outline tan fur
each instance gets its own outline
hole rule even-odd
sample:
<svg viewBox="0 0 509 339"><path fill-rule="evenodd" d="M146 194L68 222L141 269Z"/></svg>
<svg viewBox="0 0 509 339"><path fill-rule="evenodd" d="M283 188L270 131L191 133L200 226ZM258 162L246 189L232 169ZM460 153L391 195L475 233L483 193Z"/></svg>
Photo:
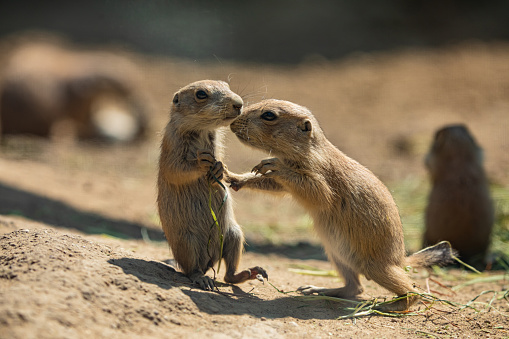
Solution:
<svg viewBox="0 0 509 339"><path fill-rule="evenodd" d="M432 183L432 187L426 211L426 227L423 239L424 246L443 240L448 240L459 253L460 257L465 261L479 268L484 266L486 253L490 243L490 237L494 219L494 209L489 190L489 185L483 167L483 157L482 150L478 145L465 126L461 125L445 126L436 132L434 140L426 160L426 165L429 171Z"/></svg>
<svg viewBox="0 0 509 339"><path fill-rule="evenodd" d="M240 114L243 102L239 96L231 91L227 83L220 81L205 80L190 84L180 90L175 94L171 108L170 119L165 129L161 146L158 180L158 208L163 229L176 261L185 274L194 282L199 284L204 289L213 289L213 281L203 274L220 260L220 242L218 232L208 206L210 184L215 182L211 172L220 180L223 174L221 133L218 129L227 125ZM227 191L215 183L212 187L212 207L216 215L224 237L223 257L226 265L225 282L238 283L254 278L259 274L268 277L262 268L257 267L235 274L242 252L244 239L242 231L234 218L231 195L225 202L221 210L220 206ZM199 98L205 94L207 98Z"/></svg>
<svg viewBox="0 0 509 339"><path fill-rule="evenodd" d="M322 241L327 255L345 279L345 287L333 289L305 286L298 288L303 294L317 293L344 298L358 298L363 291L359 275L363 274L399 296L415 290L404 270L404 266L422 264L436 264L450 259L450 252L444 255L443 251L431 248L409 257L405 257L402 227L395 202L385 185L367 169L341 152L327 140L314 117L308 109L290 102L278 100L266 100L246 108L245 112L231 124L231 128L240 140L247 144L274 154L277 158L264 160L254 168L255 174L236 175L228 174L231 187L237 190L244 187L279 192L288 192L309 211L314 220L314 227ZM416 301L417 297L413 296L386 306L385 310L404 310ZM276 118L267 120L267 114Z"/></svg>

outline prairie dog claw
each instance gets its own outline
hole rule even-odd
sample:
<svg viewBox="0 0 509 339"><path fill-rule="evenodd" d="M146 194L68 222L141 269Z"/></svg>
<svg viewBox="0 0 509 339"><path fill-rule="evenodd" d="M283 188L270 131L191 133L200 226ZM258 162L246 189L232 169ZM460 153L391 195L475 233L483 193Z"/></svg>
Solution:
<svg viewBox="0 0 509 339"><path fill-rule="evenodd" d="M251 275L250 279L256 279L260 281L264 282L264 278L268 280L268 275L266 271L262 268L258 266L251 268L248 269L251 271Z"/></svg>

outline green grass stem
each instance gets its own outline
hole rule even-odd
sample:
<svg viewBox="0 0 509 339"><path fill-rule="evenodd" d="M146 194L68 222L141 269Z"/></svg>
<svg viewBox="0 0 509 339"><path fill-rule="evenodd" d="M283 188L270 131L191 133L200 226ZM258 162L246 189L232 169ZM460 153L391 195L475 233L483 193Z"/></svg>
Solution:
<svg viewBox="0 0 509 339"><path fill-rule="evenodd" d="M218 221L215 213L212 207L212 185L209 181L209 193L208 206L212 217L214 221L210 227L211 232L214 225L217 228L220 246L220 254L218 262L217 271L215 273L219 274L222 259L223 255L224 235ZM228 197L227 191L225 187L215 175L211 171L210 173L213 178L223 189L225 193L221 204L218 210L218 214L221 211ZM212 239L212 235L209 231L209 237L207 247L207 251L209 252L209 256L212 258L209 251L209 246Z"/></svg>

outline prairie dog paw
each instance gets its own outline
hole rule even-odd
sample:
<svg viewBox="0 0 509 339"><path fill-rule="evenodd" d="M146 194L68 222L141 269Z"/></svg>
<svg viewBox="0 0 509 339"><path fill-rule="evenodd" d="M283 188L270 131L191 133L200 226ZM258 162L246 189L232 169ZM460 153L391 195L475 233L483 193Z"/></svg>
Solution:
<svg viewBox="0 0 509 339"><path fill-rule="evenodd" d="M204 171L208 171L209 169L213 167L216 162L215 158L209 150L204 150L202 149L197 151L197 163L200 168Z"/></svg>
<svg viewBox="0 0 509 339"><path fill-rule="evenodd" d="M250 272L250 279L256 279L260 281L264 282L264 278L268 280L268 275L265 269L261 268L263 267L256 266L256 267L249 268Z"/></svg>
<svg viewBox="0 0 509 339"><path fill-rule="evenodd" d="M191 277L192 282L200 286L201 289L210 291L214 289L215 285L213 280L209 277L205 275L201 275L199 276Z"/></svg>
<svg viewBox="0 0 509 339"><path fill-rule="evenodd" d="M304 285L306 286L301 286L296 290L299 292L300 292L305 295L309 295L315 293L317 293L323 289L323 288L318 287L311 285Z"/></svg>
<svg viewBox="0 0 509 339"><path fill-rule="evenodd" d="M230 177L228 181L230 184L230 189L231 187L234 191L238 191L242 188L244 184L245 183L241 181L236 179L231 178Z"/></svg>
<svg viewBox="0 0 509 339"><path fill-rule="evenodd" d="M222 180L224 174L224 170L223 163L219 161L216 161L210 169L207 176L208 181L213 183L214 182Z"/></svg>
<svg viewBox="0 0 509 339"><path fill-rule="evenodd" d="M274 172L280 169L281 161L277 158L269 158L271 159L266 159L262 160L259 164L255 166L252 170L255 174L260 174L264 175L268 172L270 171Z"/></svg>
<svg viewBox="0 0 509 339"><path fill-rule="evenodd" d="M235 191L237 191L244 187L245 183L249 181L249 179L254 178L255 175L248 173L240 175L235 173L231 172L226 168L224 173L225 181L226 182L230 184L230 188L231 188Z"/></svg>

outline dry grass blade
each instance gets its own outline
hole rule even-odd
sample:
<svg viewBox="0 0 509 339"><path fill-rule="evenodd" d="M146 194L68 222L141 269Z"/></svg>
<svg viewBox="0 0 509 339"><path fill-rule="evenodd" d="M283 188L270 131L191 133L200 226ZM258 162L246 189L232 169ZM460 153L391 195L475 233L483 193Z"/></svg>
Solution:
<svg viewBox="0 0 509 339"><path fill-rule="evenodd" d="M332 270L310 270L294 268L289 268L288 271L303 275L318 276L323 276L336 277L338 276L336 272Z"/></svg>
<svg viewBox="0 0 509 339"><path fill-rule="evenodd" d="M482 277L470 280L463 283L455 286L451 288L453 291L457 291L464 287L475 284L480 283L494 282L497 281L504 280L508 279L508 277L505 273L504 275L499 275L486 277Z"/></svg>
<svg viewBox="0 0 509 339"><path fill-rule="evenodd" d="M285 292L279 289L274 285L271 282L267 281L269 285L270 284L278 293L284 294L293 293L297 291L291 291Z"/></svg>
<svg viewBox="0 0 509 339"><path fill-rule="evenodd" d="M358 305L362 305L366 303L347 299L322 295L303 295L301 296L294 296L295 299L310 301L311 300L324 300L338 302L348 303Z"/></svg>
<svg viewBox="0 0 509 339"><path fill-rule="evenodd" d="M351 310L351 313L337 318L338 319L356 318L371 315L379 315L389 317L400 317L415 316L427 311L432 310L435 305L438 304L446 305L456 310L461 310L468 308L478 312L480 312L470 304L474 302L464 305L453 302L449 300L438 298L432 294L412 292L407 295L399 297L386 301L379 301L375 297L374 299L362 302L339 298L321 295L315 296L296 296L295 298L302 300L324 300L352 304L356 307L344 307L343 310ZM415 311L391 312L385 312L380 310L382 306L396 301L405 299L413 295L419 295L424 301L429 303L424 309Z"/></svg>
<svg viewBox="0 0 509 339"><path fill-rule="evenodd" d="M482 273L470 265L467 264L459 259L458 257L454 256L453 255L453 260L454 258L457 262L473 271L474 272L478 274L480 274Z"/></svg>
<svg viewBox="0 0 509 339"><path fill-rule="evenodd" d="M491 290L487 290L482 292L474 298L469 301L466 305L459 310L461 310L467 307L469 307L474 308L469 305L474 304L485 305L485 308L487 308L489 312L489 310L493 310L497 312L501 315L505 317L509 317L509 314L502 312L492 305L495 300L508 299L509 294L509 290L499 292ZM491 294L489 293L493 293L493 295L489 302L477 302L476 300L482 296L486 294ZM502 296L501 296L497 298L497 296L503 292Z"/></svg>
<svg viewBox="0 0 509 339"><path fill-rule="evenodd" d="M414 332L416 334L425 336L435 338L439 338L441 337L432 333L420 330L409 328L402 327L402 329L408 330Z"/></svg>

